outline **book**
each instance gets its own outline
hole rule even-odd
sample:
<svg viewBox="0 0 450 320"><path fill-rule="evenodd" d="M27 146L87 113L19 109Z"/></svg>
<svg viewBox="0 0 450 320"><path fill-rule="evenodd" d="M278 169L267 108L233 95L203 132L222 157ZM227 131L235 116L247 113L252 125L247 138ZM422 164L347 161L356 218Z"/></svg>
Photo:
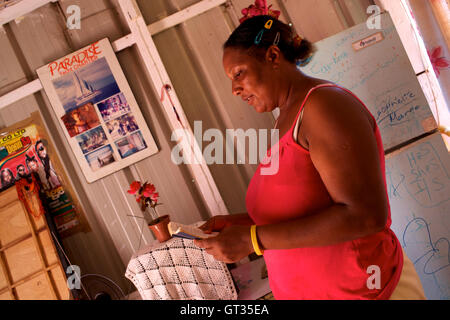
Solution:
<svg viewBox="0 0 450 320"><path fill-rule="evenodd" d="M205 233L199 228L193 225L187 225L179 223L173 222L169 222L168 227L169 231L172 236L177 237L189 239L204 239L215 236L219 233L215 232L214 232L210 234Z"/></svg>

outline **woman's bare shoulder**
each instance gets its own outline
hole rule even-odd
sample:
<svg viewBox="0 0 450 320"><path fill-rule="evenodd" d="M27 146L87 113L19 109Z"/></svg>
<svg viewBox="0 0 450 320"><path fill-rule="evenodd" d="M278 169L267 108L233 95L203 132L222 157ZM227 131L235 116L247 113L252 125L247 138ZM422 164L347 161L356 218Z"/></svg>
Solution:
<svg viewBox="0 0 450 320"><path fill-rule="evenodd" d="M305 104L305 113L308 113L317 120L331 118L328 120L342 121L347 122L360 121L364 123L370 122L369 123L374 130L375 124L371 115L361 101L353 94L337 86L324 86L313 91Z"/></svg>

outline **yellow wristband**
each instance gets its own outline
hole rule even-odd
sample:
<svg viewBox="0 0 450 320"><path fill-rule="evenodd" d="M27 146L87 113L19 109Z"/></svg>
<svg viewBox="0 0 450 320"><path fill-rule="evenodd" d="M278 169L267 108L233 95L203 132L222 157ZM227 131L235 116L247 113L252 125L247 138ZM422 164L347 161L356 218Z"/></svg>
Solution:
<svg viewBox="0 0 450 320"><path fill-rule="evenodd" d="M260 250L257 238L256 229L256 225L252 225L250 230L251 234L251 239L253 247L254 250L256 254L260 256L263 255L263 251Z"/></svg>

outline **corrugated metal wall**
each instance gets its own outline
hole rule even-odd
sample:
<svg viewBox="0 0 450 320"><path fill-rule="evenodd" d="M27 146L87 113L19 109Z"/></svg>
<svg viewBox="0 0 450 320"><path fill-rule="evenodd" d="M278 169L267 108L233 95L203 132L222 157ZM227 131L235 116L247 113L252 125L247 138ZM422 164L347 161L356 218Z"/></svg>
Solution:
<svg viewBox="0 0 450 320"><path fill-rule="evenodd" d="M133 198L126 193L127 185L135 179L152 181L158 189L163 205L158 208L161 214L170 214L172 220L189 223L207 219L209 214L196 185L186 166L173 164L169 155L175 143L170 140L171 130L159 102L160 88L154 88L150 78L144 70L140 56L135 46L116 53L122 68L160 151L155 155L116 173L90 184L86 182L58 124L45 94L41 91L0 110L0 126L5 127L25 118L33 111L40 110L68 174L86 213L92 232L77 234L63 241L72 263L80 265L82 273L99 273L111 278L126 290L135 291L123 276L127 262L138 248L155 240L142 221L128 215L139 215L139 209ZM230 84L222 69L222 45L235 26L241 9L254 1L234 0L154 36L154 40L191 126L198 120L202 121L203 131L214 127L225 133L226 128L272 128L274 122L272 115L258 115L238 98L231 95ZM36 78L35 69L104 37L108 37L112 42L130 33L116 1L100 0L62 0L54 4L49 4L5 26L0 33L0 96ZM365 11L371 0L279 0L269 2L282 11L282 21L292 21L298 33L313 41L318 41L366 19ZM256 166L249 164L236 165L208 165L213 177L230 213L245 212L245 191ZM137 0L148 25L198 2L197 0ZM81 30L67 30L66 25L66 8L73 3L81 7Z"/></svg>

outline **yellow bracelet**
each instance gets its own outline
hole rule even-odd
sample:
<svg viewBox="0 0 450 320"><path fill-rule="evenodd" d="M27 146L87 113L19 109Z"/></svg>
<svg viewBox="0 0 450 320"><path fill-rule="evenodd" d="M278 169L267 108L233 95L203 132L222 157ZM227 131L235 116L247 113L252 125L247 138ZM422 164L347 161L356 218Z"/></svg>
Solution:
<svg viewBox="0 0 450 320"><path fill-rule="evenodd" d="M256 254L260 256L263 255L263 251L260 250L257 238L256 229L256 225L252 225L250 230L251 232L251 239L253 247L254 250Z"/></svg>

